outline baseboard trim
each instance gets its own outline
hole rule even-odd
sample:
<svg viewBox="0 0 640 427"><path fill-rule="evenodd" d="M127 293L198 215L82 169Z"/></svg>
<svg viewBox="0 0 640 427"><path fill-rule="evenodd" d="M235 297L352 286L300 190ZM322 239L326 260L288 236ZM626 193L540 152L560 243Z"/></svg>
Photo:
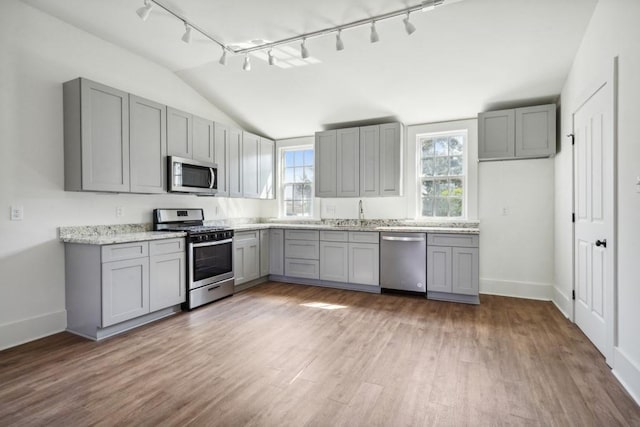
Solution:
<svg viewBox="0 0 640 427"><path fill-rule="evenodd" d="M614 359L612 372L614 375L639 406L640 404L640 367L629 358L619 347L614 347Z"/></svg>
<svg viewBox="0 0 640 427"><path fill-rule="evenodd" d="M547 301L551 301L552 290L553 286L551 284L530 282L507 281L491 279L480 279L480 293L485 294L521 298Z"/></svg>
<svg viewBox="0 0 640 427"><path fill-rule="evenodd" d="M572 300L566 294L556 287L554 286L552 289L552 298L551 300L559 311L569 320L573 321L572 317L570 314L572 311Z"/></svg>
<svg viewBox="0 0 640 427"><path fill-rule="evenodd" d="M55 312L42 315L5 324L0 326L0 351L12 347L13 347L41 338L64 331L66 327L67 319L66 310Z"/></svg>

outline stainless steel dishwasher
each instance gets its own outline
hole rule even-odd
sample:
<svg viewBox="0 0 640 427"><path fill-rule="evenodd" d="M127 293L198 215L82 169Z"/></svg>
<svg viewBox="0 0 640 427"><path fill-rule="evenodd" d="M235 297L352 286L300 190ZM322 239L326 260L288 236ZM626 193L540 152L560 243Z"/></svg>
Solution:
<svg viewBox="0 0 640 427"><path fill-rule="evenodd" d="M380 284L382 289L388 289L426 293L426 233L410 233L382 232L381 236L380 251Z"/></svg>

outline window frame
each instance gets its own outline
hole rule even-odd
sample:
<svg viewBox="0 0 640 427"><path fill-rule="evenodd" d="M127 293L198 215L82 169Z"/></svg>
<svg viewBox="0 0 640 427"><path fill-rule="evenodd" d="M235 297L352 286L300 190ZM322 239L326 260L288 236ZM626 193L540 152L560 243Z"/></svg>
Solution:
<svg viewBox="0 0 640 427"><path fill-rule="evenodd" d="M415 171L414 182L416 186L415 198L416 208L415 219L424 220L451 221L459 221L468 219L469 205L469 141L469 130L463 128L455 130L418 132L415 133ZM461 134L464 138L462 158L463 164L462 171L463 175L446 175L442 177L427 177L434 180L453 177L462 181L462 187L463 191L461 216L424 216L422 213L422 181L425 177L422 174L422 148L420 140L426 138L430 138L434 139L445 136L455 136Z"/></svg>
<svg viewBox="0 0 640 427"><path fill-rule="evenodd" d="M291 145L283 146L278 148L278 178L279 176L278 195L279 200L278 205L278 218L287 220L314 219L315 217L315 180L316 176L315 159L315 149L314 144L302 144L298 145ZM287 152L291 152L294 151L312 151L314 156L314 160L312 164L313 172L313 179L311 182L311 196L309 199L309 210L308 215L298 216L287 216L286 213L285 186L289 184L285 182L285 156Z"/></svg>

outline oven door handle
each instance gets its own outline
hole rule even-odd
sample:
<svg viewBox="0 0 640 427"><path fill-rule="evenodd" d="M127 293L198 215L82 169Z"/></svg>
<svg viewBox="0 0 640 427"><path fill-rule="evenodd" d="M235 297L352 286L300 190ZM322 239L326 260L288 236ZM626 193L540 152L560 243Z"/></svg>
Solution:
<svg viewBox="0 0 640 427"><path fill-rule="evenodd" d="M225 240L209 242L197 243L191 243L191 246L195 248L199 247L212 246L220 245L225 244L232 243L234 239L225 239Z"/></svg>

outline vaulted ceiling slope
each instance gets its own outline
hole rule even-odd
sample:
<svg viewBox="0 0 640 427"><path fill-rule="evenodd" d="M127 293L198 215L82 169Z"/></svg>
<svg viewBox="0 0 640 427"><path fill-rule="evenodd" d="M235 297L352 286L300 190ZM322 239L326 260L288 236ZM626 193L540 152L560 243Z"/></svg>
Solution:
<svg viewBox="0 0 640 427"><path fill-rule="evenodd" d="M307 45L316 63L284 69L253 56L251 72L242 71L242 56L230 56L226 67L219 65L220 48L195 32L192 43L186 45L180 39L184 31L184 24L156 6L145 23L134 12L144 3L140 0L22 0L27 3L95 35L154 61L168 68L247 129L274 138L303 136L335 124L393 117L407 124L424 123L471 117L486 109L535 100L553 100L559 94L597 0L466 0L410 15L417 32L407 36L401 18L378 22L380 41L372 45L369 40L369 27L346 30L342 35L346 50L335 51L335 33L309 40ZM164 3L226 44L233 45L259 40L273 41L401 9L421 2L408 0L247 0L163 0ZM299 42L289 47L299 51Z"/></svg>

